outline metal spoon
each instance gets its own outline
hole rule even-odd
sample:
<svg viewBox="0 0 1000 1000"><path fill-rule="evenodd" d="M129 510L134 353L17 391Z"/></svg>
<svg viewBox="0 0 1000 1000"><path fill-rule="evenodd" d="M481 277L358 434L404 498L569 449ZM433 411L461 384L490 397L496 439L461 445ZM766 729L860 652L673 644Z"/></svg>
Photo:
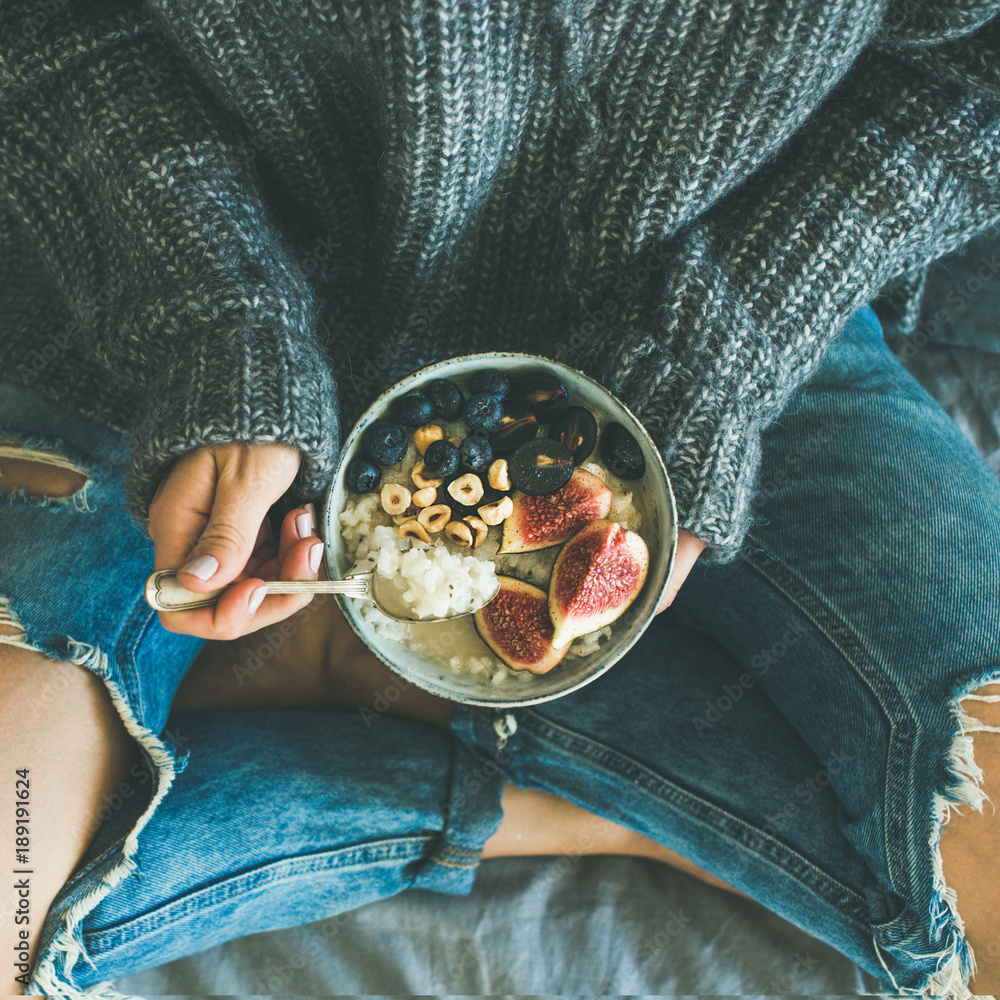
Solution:
<svg viewBox="0 0 1000 1000"><path fill-rule="evenodd" d="M418 617L411 612L402 598L402 591L391 584L391 579L372 570L340 580L300 581L267 581L267 594L314 593L332 593L373 601L385 615L399 621L427 623L449 620L474 613L494 599L499 591L499 580L490 596L477 606L443 617ZM176 580L176 570L161 570L150 575L145 584L145 597L148 604L156 610L169 611L180 611L210 606L216 602L223 590L200 593L183 588Z"/></svg>

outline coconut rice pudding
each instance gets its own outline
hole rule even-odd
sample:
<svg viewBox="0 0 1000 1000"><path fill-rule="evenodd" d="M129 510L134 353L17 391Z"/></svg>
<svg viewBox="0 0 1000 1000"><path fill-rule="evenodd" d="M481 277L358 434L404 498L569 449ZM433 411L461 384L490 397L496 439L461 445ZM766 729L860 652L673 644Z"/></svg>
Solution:
<svg viewBox="0 0 1000 1000"><path fill-rule="evenodd" d="M646 580L650 552L642 536L643 512L634 487L646 472L641 448L626 428L572 397L556 377L544 371L518 376L486 368L465 379L432 378L388 402L383 414L366 428L345 467L347 502L338 516L345 554L353 564L347 575L373 570L391 584L414 617L442 617L475 609L499 587L496 597L474 614L443 622L400 622L386 616L371 601L362 604L361 615L383 639L400 643L440 666L496 684L522 684L557 667L562 659L591 656L610 639L615 620L634 602Z"/></svg>

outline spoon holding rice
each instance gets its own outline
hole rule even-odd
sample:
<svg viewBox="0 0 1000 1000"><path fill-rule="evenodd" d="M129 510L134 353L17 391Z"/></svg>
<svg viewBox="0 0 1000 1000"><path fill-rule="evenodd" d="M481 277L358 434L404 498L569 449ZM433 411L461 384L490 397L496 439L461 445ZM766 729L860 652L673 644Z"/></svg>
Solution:
<svg viewBox="0 0 1000 1000"><path fill-rule="evenodd" d="M394 585L394 578L377 573L375 569L339 580L295 581L266 581L267 594L333 593L355 598L371 600L385 615L398 621L428 623L449 620L475 613L495 598L501 586L498 578L493 590L486 597L466 608L454 609L444 616L419 616L412 612L400 588ZM145 599L151 607L160 611L181 611L210 606L216 602L223 591L217 590L201 593L186 589L177 582L175 570L160 570L150 575L145 584Z"/></svg>

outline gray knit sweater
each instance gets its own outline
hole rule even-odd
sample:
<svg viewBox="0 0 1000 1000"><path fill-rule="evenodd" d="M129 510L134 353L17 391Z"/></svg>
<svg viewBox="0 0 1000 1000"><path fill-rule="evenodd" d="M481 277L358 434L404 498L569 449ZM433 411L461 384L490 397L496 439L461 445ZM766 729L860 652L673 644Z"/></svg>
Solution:
<svg viewBox="0 0 1000 1000"><path fill-rule="evenodd" d="M316 495L329 479L341 434L380 389L410 369L443 357L492 347L559 357L597 377L634 409L661 449L675 486L682 525L709 544L708 559L733 558L749 526L762 429L776 417L854 309L891 283L911 286L925 264L1000 221L1000 0L579 0L145 0L3 0L0 10L0 353L3 374L129 434L134 448L128 483L131 510L141 522L158 480L175 457L201 444L234 440L289 442L305 456L296 495Z"/></svg>

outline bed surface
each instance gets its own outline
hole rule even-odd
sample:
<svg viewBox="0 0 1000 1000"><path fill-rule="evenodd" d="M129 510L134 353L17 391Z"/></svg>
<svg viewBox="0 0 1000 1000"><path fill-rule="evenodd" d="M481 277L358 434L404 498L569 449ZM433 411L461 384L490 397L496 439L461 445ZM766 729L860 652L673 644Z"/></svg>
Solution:
<svg viewBox="0 0 1000 1000"><path fill-rule="evenodd" d="M854 995L876 990L876 984L844 957L752 902L738 898L653 861L603 857L502 859L483 862L470 897L451 897L416 891L311 925L240 939L184 960L117 981L119 991L138 994L432 994L577 994ZM889 340L915 376L928 388L1000 477L1000 238L972 243L966 253L936 264L928 280L922 315L923 330L933 339Z"/></svg>
<svg viewBox="0 0 1000 1000"><path fill-rule="evenodd" d="M419 889L312 925L248 937L116 983L117 989L142 994L189 994L570 995L587 996L633 994L684 995L857 995L874 987L850 961L751 901L738 898L652 860L589 857L574 859L497 859L483 862L471 896L448 898Z"/></svg>

